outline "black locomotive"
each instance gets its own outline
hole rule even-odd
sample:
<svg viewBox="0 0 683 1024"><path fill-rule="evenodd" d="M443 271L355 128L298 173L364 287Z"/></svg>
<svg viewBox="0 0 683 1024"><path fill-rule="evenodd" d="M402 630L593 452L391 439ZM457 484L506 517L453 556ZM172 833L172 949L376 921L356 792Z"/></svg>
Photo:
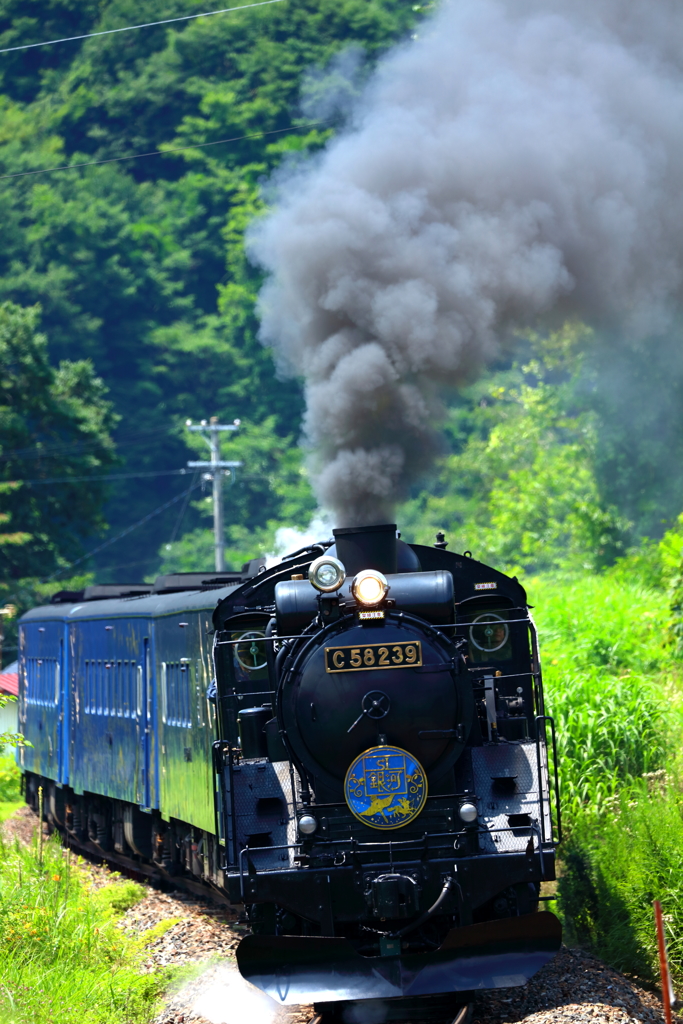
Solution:
<svg viewBox="0 0 683 1024"><path fill-rule="evenodd" d="M448 552L441 536L433 548L402 543L393 524L334 530L335 542L305 549L271 569L247 567L242 575L170 577L122 597L97 592L66 596L23 617L20 638L20 719L35 748L21 751L30 802L43 786L48 816L75 843L140 870L209 885L246 909L252 931L236 951L242 975L283 1004L312 1002L329 1014L350 1003L372 1008L400 1007L436 1005L443 996L466 1002L473 990L521 985L560 948L561 929L554 915L538 911L541 881L554 879L555 841L547 748L552 722L545 713L535 630L521 584L469 557Z"/></svg>

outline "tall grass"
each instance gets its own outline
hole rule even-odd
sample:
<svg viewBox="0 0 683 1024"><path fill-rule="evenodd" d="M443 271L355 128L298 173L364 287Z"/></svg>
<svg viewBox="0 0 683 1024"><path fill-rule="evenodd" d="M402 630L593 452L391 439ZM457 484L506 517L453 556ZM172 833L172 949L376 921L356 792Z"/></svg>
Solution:
<svg viewBox="0 0 683 1024"><path fill-rule="evenodd" d="M654 980L657 976L657 956L651 901L661 899L665 913L672 966L677 983L683 987L683 794L676 760L683 731L680 664L666 640L670 611L664 590L645 586L618 570L608 575L578 579L547 578L532 580L528 585L539 625L548 706L556 721L563 810L568 836L561 850L559 900L568 940L587 944L615 967Z"/></svg>
<svg viewBox="0 0 683 1024"><path fill-rule="evenodd" d="M152 1018L162 978L139 972L142 949L139 941L126 936L116 925L117 919L144 895L145 889L130 881L117 881L91 892L84 875L54 840L48 840L42 849L0 845L0 1021L4 1024L140 1024Z"/></svg>
<svg viewBox="0 0 683 1024"><path fill-rule="evenodd" d="M658 693L648 680L641 677L605 678L593 671L565 679L560 695L552 692L551 706L555 711L562 808L565 819L569 823L586 808L599 815L628 783L662 767L666 757L667 717Z"/></svg>
<svg viewBox="0 0 683 1024"><path fill-rule="evenodd" d="M578 579L548 578L535 579L528 583L538 622L548 708L556 722L563 811L568 823L584 809L597 813L628 784L662 767L674 736L681 731L681 701L677 686L678 667L666 642L667 601L664 592L606 575Z"/></svg>
<svg viewBox="0 0 683 1024"><path fill-rule="evenodd" d="M609 674L633 671L644 673L656 672L671 666L671 654L666 642L666 624L669 618L668 600L665 591L645 586L636 580L630 582L616 573L597 576L569 577L537 577L526 582L541 633L544 668L551 681L574 669L597 667Z"/></svg>
<svg viewBox="0 0 683 1024"><path fill-rule="evenodd" d="M592 947L607 961L623 971L656 981L658 974L658 959L652 905L653 899L660 899L663 907L671 968L679 994L683 988L683 796L679 782L661 772L652 778L633 785L618 801L601 816L584 814L574 817L572 832L563 852L559 899L568 939Z"/></svg>

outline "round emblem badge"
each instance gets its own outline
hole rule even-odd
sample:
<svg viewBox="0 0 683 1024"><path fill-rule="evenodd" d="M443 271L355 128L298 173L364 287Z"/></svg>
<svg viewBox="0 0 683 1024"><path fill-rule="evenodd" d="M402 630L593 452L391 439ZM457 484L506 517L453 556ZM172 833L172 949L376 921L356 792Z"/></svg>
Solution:
<svg viewBox="0 0 683 1024"><path fill-rule="evenodd" d="M365 824L377 829L394 829L407 825L417 817L423 808L427 797L427 781L425 771L415 757L401 748L385 745L367 749L353 761L347 772L344 787L345 799L353 815Z"/></svg>

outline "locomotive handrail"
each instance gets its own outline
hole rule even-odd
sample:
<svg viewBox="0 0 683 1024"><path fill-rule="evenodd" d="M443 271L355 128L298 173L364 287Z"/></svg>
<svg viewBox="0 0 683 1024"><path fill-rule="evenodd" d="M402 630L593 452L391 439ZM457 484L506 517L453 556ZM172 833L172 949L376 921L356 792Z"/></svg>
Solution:
<svg viewBox="0 0 683 1024"><path fill-rule="evenodd" d="M533 677L538 674L530 670L529 672L525 672L505 674L497 675L493 677L496 681L503 679L525 677L529 676ZM483 669L478 666L476 667L469 667L468 671L473 673L476 672L486 672L490 677L491 670ZM482 680L486 677L482 674ZM473 680L474 682L478 682L480 680Z"/></svg>
<svg viewBox="0 0 683 1024"><path fill-rule="evenodd" d="M258 638L258 643L267 642L281 642L301 639L307 634L303 633L283 636L275 634ZM461 621L452 623L438 624L436 630L466 628L471 626L475 623ZM522 623L533 624L531 617L527 617L516 619L508 619L504 620L506 624L515 624ZM244 642L240 639L233 640L216 640L214 646L236 645Z"/></svg>
<svg viewBox="0 0 683 1024"><path fill-rule="evenodd" d="M463 828L457 831L437 833L425 833L421 839L416 838L402 841L391 840L362 843L352 838L348 839L324 839L325 847L346 845L355 848L389 848L387 852L398 846L418 847L431 839L451 839L467 834L467 829ZM538 824L532 822L527 825L487 828L477 828L477 835L490 835L494 833L512 833L516 835L523 830L528 830L530 838L536 835L538 839L538 853L543 861L543 842ZM265 853L281 850L301 848L304 844L300 843L274 846L246 847L240 851L238 859L239 863L241 892L243 896L243 859L246 855L256 853ZM514 855L521 851L507 851L497 851L493 854L480 853L473 856L479 857ZM253 865L254 871L258 874L257 865Z"/></svg>
<svg viewBox="0 0 683 1024"><path fill-rule="evenodd" d="M265 635L257 638L257 643L267 642L295 640L300 639L307 634L302 633L289 636L280 636L276 634L269 636ZM236 645L244 642L244 639L232 640L216 641L214 646Z"/></svg>
<svg viewBox="0 0 683 1024"><path fill-rule="evenodd" d="M228 866L228 844L232 845L233 849L232 854L234 858L235 851L235 837L230 832L226 803L226 794L224 773L226 751L229 760L233 757L229 747L225 740L216 740L212 745L212 755L214 771L214 785L213 789L214 801L214 828L217 841L220 848L221 834L222 829L225 848L225 863L221 865L221 870L226 870ZM230 821L234 815L234 794L231 786L230 795ZM223 764L219 763L219 759L223 759Z"/></svg>
<svg viewBox="0 0 683 1024"><path fill-rule="evenodd" d="M474 622L469 622L461 621L456 623L448 623L440 626L437 628L450 628L469 627L478 623ZM523 617L525 618L511 619L500 620L506 623L504 624L527 623L531 623L534 621L529 617ZM467 612L464 614L476 614L473 610L472 612Z"/></svg>
<svg viewBox="0 0 683 1024"><path fill-rule="evenodd" d="M535 717L536 728L537 761L539 780L539 794L541 805L541 811L543 811L543 798L541 776L540 741L541 734L540 723L544 723L543 736L547 749L547 741L545 737L545 722L550 722L551 730L551 738L553 753L553 769L558 842L562 842L561 810L560 806L559 781L555 727L553 716L542 714ZM552 814L552 809L549 790L550 784L548 779L548 806L551 829L550 842L554 841L554 832ZM541 824L545 841L545 826L543 813L541 813Z"/></svg>
<svg viewBox="0 0 683 1024"><path fill-rule="evenodd" d="M500 606L496 611L504 610L505 611L525 611L535 606L526 605L522 606L508 605L504 607ZM456 608L457 608L472 601L472 596L465 598L462 601L454 602ZM482 594L478 596L488 598L497 596L490 594ZM474 608L472 612L474 615Z"/></svg>
<svg viewBox="0 0 683 1024"><path fill-rule="evenodd" d="M543 715L545 711L541 671L541 662L538 644L538 634L534 620L529 612L529 630L531 638L531 645L533 677L535 681L534 694L536 706L537 714Z"/></svg>

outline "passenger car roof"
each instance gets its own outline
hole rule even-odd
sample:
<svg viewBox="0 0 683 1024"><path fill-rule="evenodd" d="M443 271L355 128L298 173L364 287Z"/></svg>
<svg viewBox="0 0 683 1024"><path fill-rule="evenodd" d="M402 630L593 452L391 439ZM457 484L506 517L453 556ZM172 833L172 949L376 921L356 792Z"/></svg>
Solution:
<svg viewBox="0 0 683 1024"><path fill-rule="evenodd" d="M217 604L239 586L237 583L209 590L187 591L165 594L152 594L134 597L41 606L29 610L19 619L20 623L39 621L70 621L115 618L156 618L185 611L213 611Z"/></svg>

